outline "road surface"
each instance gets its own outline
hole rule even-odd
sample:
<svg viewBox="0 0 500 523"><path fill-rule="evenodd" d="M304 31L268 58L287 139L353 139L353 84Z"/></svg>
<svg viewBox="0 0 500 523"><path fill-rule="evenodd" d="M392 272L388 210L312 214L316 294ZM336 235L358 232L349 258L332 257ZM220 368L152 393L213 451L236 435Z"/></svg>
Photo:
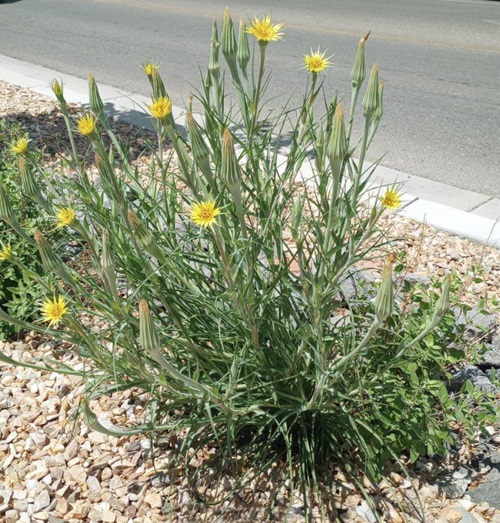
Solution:
<svg viewBox="0 0 500 523"><path fill-rule="evenodd" d="M271 44L268 50L268 70L274 71L269 91L275 106L293 94L297 100L303 91L306 79L301 57L307 52L320 46L335 57L324 83L329 96L336 89L347 102L350 95L349 77L358 39L369 30L373 31L366 47L367 64L379 63L381 77L385 82L385 114L370 154L370 160L383 156L382 164L402 171L500 198L500 2L484 0L316 0L309 2L294 0L233 0L230 5L234 20L272 13L273 20L286 23L284 40ZM0 5L0 54L41 65L83 78L91 71L98 81L136 93L149 95L149 86L140 65L148 60L158 62L174 103L182 106L188 94L200 85L200 71L206 71L212 18L221 19L227 0L4 0Z"/></svg>

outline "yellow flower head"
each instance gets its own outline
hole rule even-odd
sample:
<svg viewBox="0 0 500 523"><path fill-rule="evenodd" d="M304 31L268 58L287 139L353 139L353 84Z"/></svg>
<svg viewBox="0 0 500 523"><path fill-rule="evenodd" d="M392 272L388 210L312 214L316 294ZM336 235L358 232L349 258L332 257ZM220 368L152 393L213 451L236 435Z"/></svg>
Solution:
<svg viewBox="0 0 500 523"><path fill-rule="evenodd" d="M61 319L68 311L67 307L67 303L64 298L65 297L60 296L57 299L55 295L52 300L50 299L45 300L41 309L43 318L43 321L49 322L49 326L53 326L57 324Z"/></svg>
<svg viewBox="0 0 500 523"><path fill-rule="evenodd" d="M95 118L92 114L89 113L82 117L78 121L78 129L81 134L85 136L91 136L95 131L96 127L96 123Z"/></svg>
<svg viewBox="0 0 500 523"><path fill-rule="evenodd" d="M388 189L385 194L385 195L380 198L380 200L383 206L390 210L394 210L400 208L401 204L401 199L399 193L394 189Z"/></svg>
<svg viewBox="0 0 500 523"><path fill-rule="evenodd" d="M6 261L11 259L12 257L12 249L10 244L5 245L0 251L0 261Z"/></svg>
<svg viewBox="0 0 500 523"><path fill-rule="evenodd" d="M152 115L156 118L160 120L165 119L170 114L172 109L172 105L171 100L167 97L161 97L153 101L153 104L149 108Z"/></svg>
<svg viewBox="0 0 500 523"><path fill-rule="evenodd" d="M147 63L143 65L143 68L147 76L150 77L154 74L155 71L158 71L159 67L157 64L151 63Z"/></svg>
<svg viewBox="0 0 500 523"><path fill-rule="evenodd" d="M247 28L246 32L254 36L258 41L266 44L270 41L275 41L280 39L283 35L283 33L278 32L283 28L284 24L282 23L272 25L271 21L271 17L267 16L260 20L256 18L250 22L250 26Z"/></svg>
<svg viewBox="0 0 500 523"><path fill-rule="evenodd" d="M75 211L68 207L66 208L62 208L56 215L58 220L57 225L59 227L69 226L75 223L76 217Z"/></svg>
<svg viewBox="0 0 500 523"><path fill-rule="evenodd" d="M191 218L193 222L202 227L207 227L211 225L216 221L216 217L221 213L221 209L215 207L215 203L211 201L204 202L200 202L193 205L191 212Z"/></svg>
<svg viewBox="0 0 500 523"><path fill-rule="evenodd" d="M24 156L27 154L29 146L29 137L25 136L16 141L12 147L12 152L16 154L17 155Z"/></svg>
<svg viewBox="0 0 500 523"><path fill-rule="evenodd" d="M330 57L325 58L326 51L321 54L319 49L313 53L311 49L311 54L306 54L304 57L305 68L308 72L313 73L318 73L322 72L332 64L329 60Z"/></svg>

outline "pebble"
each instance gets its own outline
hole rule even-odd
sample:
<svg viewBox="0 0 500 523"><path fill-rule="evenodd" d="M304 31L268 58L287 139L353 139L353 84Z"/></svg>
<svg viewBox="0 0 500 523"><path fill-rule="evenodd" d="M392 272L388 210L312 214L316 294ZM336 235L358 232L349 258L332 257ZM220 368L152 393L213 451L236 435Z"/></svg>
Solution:
<svg viewBox="0 0 500 523"><path fill-rule="evenodd" d="M64 476L71 480L72 480L79 484L86 484L87 474L84 468L80 465L73 465L65 472Z"/></svg>

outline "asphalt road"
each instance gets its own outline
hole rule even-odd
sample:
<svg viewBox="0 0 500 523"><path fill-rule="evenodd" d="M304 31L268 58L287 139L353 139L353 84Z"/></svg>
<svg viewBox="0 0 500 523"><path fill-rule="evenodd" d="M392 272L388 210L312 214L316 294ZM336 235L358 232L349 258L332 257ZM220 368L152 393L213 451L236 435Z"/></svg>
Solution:
<svg viewBox="0 0 500 523"><path fill-rule="evenodd" d="M335 89L348 101L350 94L349 76L358 40L368 30L373 31L366 47L367 64L380 64L380 76L385 82L385 113L370 155L371 160L383 156L382 165L500 198L500 3L489 0L318 0L307 2L296 0L231 0L230 5L234 20L272 13L273 20L286 23L284 40L271 44L268 50L268 69L274 72L268 93L276 106L291 95L298 99L305 87L306 73L301 71L303 54L320 46L335 57L324 83L329 97ZM221 19L227 0L0 0L0 54L44 66L83 78L91 71L98 81L140 94L149 94L149 86L140 64L150 60L158 62L169 91L177 105L182 105L188 94L200 85L200 71L206 68L212 18Z"/></svg>

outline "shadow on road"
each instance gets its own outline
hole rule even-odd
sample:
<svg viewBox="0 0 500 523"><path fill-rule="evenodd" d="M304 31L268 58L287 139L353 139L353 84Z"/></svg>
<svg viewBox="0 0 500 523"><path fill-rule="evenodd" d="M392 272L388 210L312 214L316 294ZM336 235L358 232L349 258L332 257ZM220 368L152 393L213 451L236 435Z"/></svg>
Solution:
<svg viewBox="0 0 500 523"><path fill-rule="evenodd" d="M6 4L15 3L20 1L22 0L0 0L0 5L2 4Z"/></svg>

